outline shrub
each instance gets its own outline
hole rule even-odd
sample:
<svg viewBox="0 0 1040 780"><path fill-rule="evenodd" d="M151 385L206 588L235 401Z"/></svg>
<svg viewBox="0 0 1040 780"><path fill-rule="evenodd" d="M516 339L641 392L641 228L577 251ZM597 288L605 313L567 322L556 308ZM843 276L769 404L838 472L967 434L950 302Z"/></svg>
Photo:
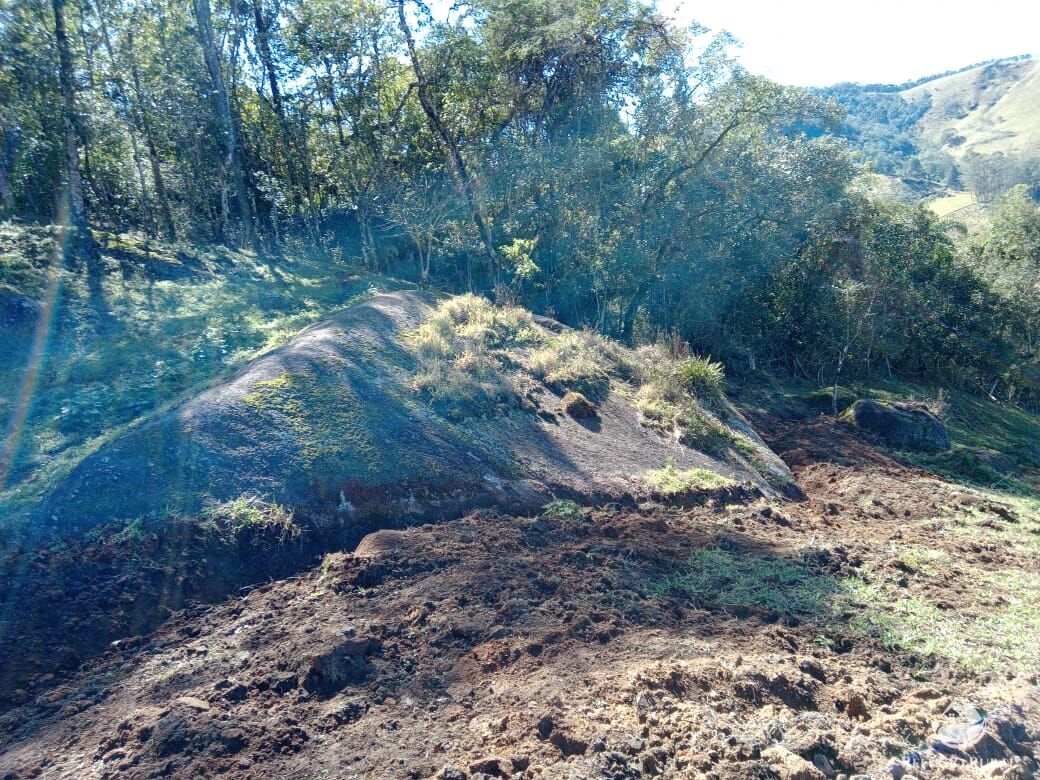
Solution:
<svg viewBox="0 0 1040 780"><path fill-rule="evenodd" d="M543 506L542 516L574 521L583 520L585 517L584 511L575 501L568 499L555 499Z"/></svg>
<svg viewBox="0 0 1040 780"><path fill-rule="evenodd" d="M697 356L691 356L677 362L673 370L676 380L685 391L695 396L708 397L720 397L723 393L723 385L725 376L723 364L710 359Z"/></svg>

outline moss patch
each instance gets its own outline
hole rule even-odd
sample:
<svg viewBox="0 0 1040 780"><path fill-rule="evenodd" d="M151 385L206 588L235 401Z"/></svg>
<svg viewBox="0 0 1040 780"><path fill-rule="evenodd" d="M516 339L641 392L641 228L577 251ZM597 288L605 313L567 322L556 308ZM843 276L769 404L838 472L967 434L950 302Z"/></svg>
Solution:
<svg viewBox="0 0 1040 780"><path fill-rule="evenodd" d="M287 372L275 378L257 383L253 391L241 399L255 413L271 418L291 431L301 465L319 476L330 473L343 473L345 461L353 474L377 476L386 466L385 459L394 455L384 452L378 443L376 413L360 400L345 377L338 377L333 373L320 377L297 373Z"/></svg>

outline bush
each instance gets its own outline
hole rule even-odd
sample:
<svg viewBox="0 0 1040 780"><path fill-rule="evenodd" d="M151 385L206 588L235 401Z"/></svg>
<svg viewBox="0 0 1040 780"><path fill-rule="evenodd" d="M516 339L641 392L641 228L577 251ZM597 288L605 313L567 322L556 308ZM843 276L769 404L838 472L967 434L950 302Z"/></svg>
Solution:
<svg viewBox="0 0 1040 780"><path fill-rule="evenodd" d="M692 356L681 360L673 367L676 380L686 392L696 396L707 397L720 397L723 393L723 386L725 375L723 364L710 359L697 356Z"/></svg>
<svg viewBox="0 0 1040 780"><path fill-rule="evenodd" d="M596 334L589 332L567 331L553 339L543 347L533 350L530 359L530 369L535 377L550 385L561 389L579 391L600 399L609 387L609 374L613 363L607 343Z"/></svg>
<svg viewBox="0 0 1040 780"><path fill-rule="evenodd" d="M543 506L542 516L566 520L574 521L585 520L585 515L584 510L575 501L568 499L555 499Z"/></svg>

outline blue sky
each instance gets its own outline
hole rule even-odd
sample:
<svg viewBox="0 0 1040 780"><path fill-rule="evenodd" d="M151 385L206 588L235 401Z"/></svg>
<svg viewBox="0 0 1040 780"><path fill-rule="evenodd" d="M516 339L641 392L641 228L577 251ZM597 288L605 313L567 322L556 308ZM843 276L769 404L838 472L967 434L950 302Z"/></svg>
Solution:
<svg viewBox="0 0 1040 780"><path fill-rule="evenodd" d="M987 59L1025 53L1040 55L1040 3L1035 0L945 0L939 3L932 0L791 0L770 2L766 0L658 0L661 12L684 24L694 19L711 28L726 29L744 42L738 56L748 69L787 84L825 85L841 81L899 83Z"/></svg>

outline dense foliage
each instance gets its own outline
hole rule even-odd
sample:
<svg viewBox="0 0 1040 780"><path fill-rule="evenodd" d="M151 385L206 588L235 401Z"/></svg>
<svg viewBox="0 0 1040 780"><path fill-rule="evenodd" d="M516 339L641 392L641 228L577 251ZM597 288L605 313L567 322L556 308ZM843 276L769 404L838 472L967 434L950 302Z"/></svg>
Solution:
<svg viewBox="0 0 1040 780"><path fill-rule="evenodd" d="M560 318L635 342L671 335L726 361L730 370L770 368L830 382L844 373L881 371L1030 397L1035 365L1036 288L990 274L1003 247L1005 225L971 251L987 261L975 264L924 210L865 202L848 191L857 165L840 136L842 117L829 99L747 74L726 56L728 38L673 27L641 0L482 0L457 5L439 21L417 0L248 0L211 6L209 0L0 0L0 207L8 216L62 222L89 238L85 225L173 240L226 243L254 250L276 264L289 244L302 241L358 257L368 269L447 288L494 292ZM884 112L883 122L909 128L926 107L894 95L868 104L855 88L834 93L851 112ZM856 142L900 163L915 151L909 139L896 150L861 121ZM1035 250L1015 245L1023 269L1035 260ZM1022 203L1008 220L1031 219Z"/></svg>

